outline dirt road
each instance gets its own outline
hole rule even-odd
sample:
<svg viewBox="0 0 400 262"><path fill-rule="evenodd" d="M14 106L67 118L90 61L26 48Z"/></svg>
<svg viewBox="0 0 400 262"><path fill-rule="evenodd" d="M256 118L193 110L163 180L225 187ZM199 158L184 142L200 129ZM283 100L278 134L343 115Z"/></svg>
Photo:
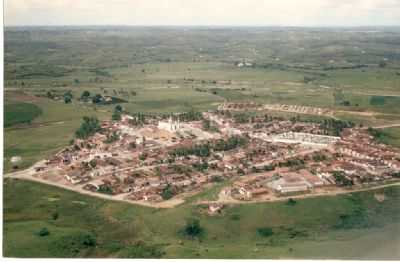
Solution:
<svg viewBox="0 0 400 262"><path fill-rule="evenodd" d="M295 199L302 199L323 196L334 196L344 194L374 190L382 188L390 187L395 186L400 186L400 181L394 183L382 185L374 186L366 188L352 189L347 189L339 188L336 190L328 192L312 193L295 196L289 196L281 197L272 195L267 199L256 200L246 201L242 201L234 199L229 195L226 188L222 189L218 197L218 200L214 201L201 201L194 203L198 205L201 204L210 204L214 203L223 204L235 204L258 203L272 202L281 201L285 201L290 198Z"/></svg>
<svg viewBox="0 0 400 262"><path fill-rule="evenodd" d="M130 193L121 194L114 196L90 191L83 189L83 185L67 185L42 179L32 175L37 174L32 166L31 168L13 173L5 174L4 178L20 179L37 182L61 188L79 193L108 200L117 201L151 207L156 208L173 208L185 202L184 198L175 198L158 203L152 203L144 201L135 201L126 199L126 196ZM209 204L213 203L230 204L258 203L280 201L284 201L290 198L297 199L301 199L320 196L333 196L342 194L346 194L354 192L359 192L400 185L400 182L390 184L375 186L367 188L351 189L350 190L344 189L338 189L334 191L326 192L312 193L303 195L286 197L280 197L271 195L268 199L263 200L243 201L236 200L230 197L230 196L227 192L227 188L222 189L216 201L200 201L193 204Z"/></svg>
<svg viewBox="0 0 400 262"><path fill-rule="evenodd" d="M165 201L158 203L152 203L144 201L135 201L127 199L126 200L126 196L130 193L121 194L117 195L110 195L99 193L94 192L83 189L84 185L67 185L43 179L33 176L35 174L39 174L35 171L34 166L30 168L25 170L12 173L5 174L4 178L20 179L25 180L37 182L57 187L76 192L82 194L100 198L114 201L118 201L123 202L156 208L171 208L184 203L184 200L179 198L175 198Z"/></svg>

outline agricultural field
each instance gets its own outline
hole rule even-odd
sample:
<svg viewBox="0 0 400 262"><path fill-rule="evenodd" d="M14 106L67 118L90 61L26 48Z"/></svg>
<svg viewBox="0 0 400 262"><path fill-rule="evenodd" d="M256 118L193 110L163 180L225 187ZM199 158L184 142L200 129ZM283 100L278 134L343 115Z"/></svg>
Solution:
<svg viewBox="0 0 400 262"><path fill-rule="evenodd" d="M110 120L116 105L120 105L126 113L147 113L158 114L214 110L222 103L252 101L264 104L285 104L328 108L334 112L333 117L372 127L383 126L378 141L400 148L400 103L400 27L355 29L331 28L282 28L132 27L6 27L5 32L4 173L15 171L10 160L15 156L22 157L17 169L25 169L59 151L69 145L84 116L94 116L102 120ZM224 208L222 215L206 216L196 201L215 199L224 184L217 185L187 199L186 203L172 209L158 209L99 199L42 184L14 179L4 179L4 255L10 257L37 257L210 258L272 258L399 259L400 187L394 186L379 190L329 197L322 197L300 200L293 205L282 202L234 205ZM187 220L198 217L202 230L196 238L185 236L183 229ZM319 121L326 117L313 115L301 115L302 120ZM272 116L295 117L296 113L280 112L267 112ZM91 103L96 96L111 98L111 103ZM86 90L89 94L86 101L83 95Z"/></svg>

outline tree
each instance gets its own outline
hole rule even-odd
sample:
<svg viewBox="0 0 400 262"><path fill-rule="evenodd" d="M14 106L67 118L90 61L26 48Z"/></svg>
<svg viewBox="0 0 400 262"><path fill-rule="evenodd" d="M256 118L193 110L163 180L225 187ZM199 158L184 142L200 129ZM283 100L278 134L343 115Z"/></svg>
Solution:
<svg viewBox="0 0 400 262"><path fill-rule="evenodd" d="M96 159L92 159L91 161L90 159L89 165L93 168L95 168L97 166L97 162Z"/></svg>
<svg viewBox="0 0 400 262"><path fill-rule="evenodd" d="M98 119L95 117L89 117L85 116L84 118L83 116L83 122L82 122L80 127L79 128L75 133L75 136L80 139L85 139L92 135L101 130L100 124Z"/></svg>
<svg viewBox="0 0 400 262"><path fill-rule="evenodd" d="M205 119L204 118L202 125L203 129L205 130L209 130L211 126L210 121L211 120Z"/></svg>
<svg viewBox="0 0 400 262"><path fill-rule="evenodd" d="M274 234L272 228L266 227L262 227L264 228L258 228L257 231L258 234L263 237L268 237L273 235Z"/></svg>
<svg viewBox="0 0 400 262"><path fill-rule="evenodd" d="M105 194L112 195L113 193L113 191L111 187L107 185L100 185L99 190L98 188L97 192Z"/></svg>
<svg viewBox="0 0 400 262"><path fill-rule="evenodd" d="M162 198L165 200L171 199L174 195L173 189L172 188L170 184L168 184L163 190L161 194Z"/></svg>
<svg viewBox="0 0 400 262"><path fill-rule="evenodd" d="M104 143L112 143L119 140L119 136L116 131L115 131L110 134L112 135L108 135L106 141L105 139Z"/></svg>
<svg viewBox="0 0 400 262"><path fill-rule="evenodd" d="M293 206L298 203L297 202L297 200L296 202L293 198L289 198L287 202L287 205Z"/></svg>
<svg viewBox="0 0 400 262"><path fill-rule="evenodd" d="M53 220L57 220L59 216L59 213L58 212L54 212L53 214L52 212L52 218Z"/></svg>
<svg viewBox="0 0 400 262"><path fill-rule="evenodd" d="M64 96L64 102L67 104L72 102L72 100L73 96L71 91L66 91L68 92L64 93L63 98Z"/></svg>
<svg viewBox="0 0 400 262"><path fill-rule="evenodd" d="M200 224L200 222L198 219L194 218L189 218L191 219L187 219L186 224L184 228L184 234L192 238L199 237L202 233L204 231Z"/></svg>
<svg viewBox="0 0 400 262"><path fill-rule="evenodd" d="M74 83L77 84L81 83L80 82L79 79L74 79Z"/></svg>
<svg viewBox="0 0 400 262"><path fill-rule="evenodd" d="M40 229L39 233L38 231L39 236L44 237L44 236L48 236L50 233L50 231L45 227L41 229Z"/></svg>
<svg viewBox="0 0 400 262"><path fill-rule="evenodd" d="M122 106L121 105L117 105L115 108L115 111L122 112L123 110Z"/></svg>
<svg viewBox="0 0 400 262"><path fill-rule="evenodd" d="M147 158L147 154L145 153L143 153L139 155L139 159L142 161L143 161Z"/></svg>
<svg viewBox="0 0 400 262"><path fill-rule="evenodd" d="M90 92L86 90L81 94L81 100L86 101L87 101L90 96Z"/></svg>
<svg viewBox="0 0 400 262"><path fill-rule="evenodd" d="M92 98L92 102L95 104L103 102L103 96L101 94L97 94Z"/></svg>
<svg viewBox="0 0 400 262"><path fill-rule="evenodd" d="M121 113L120 111L114 110L113 114L112 115L112 120L116 121L120 121L121 119Z"/></svg>
<svg viewBox="0 0 400 262"><path fill-rule="evenodd" d="M55 98L54 97L54 95L49 91L47 91L46 96L51 99Z"/></svg>
<svg viewBox="0 0 400 262"><path fill-rule="evenodd" d="M72 102L72 101L71 97L67 96L64 96L64 100L65 104L68 104Z"/></svg>
<svg viewBox="0 0 400 262"><path fill-rule="evenodd" d="M131 149L135 149L136 147L137 146L135 141L129 143L129 148Z"/></svg>
<svg viewBox="0 0 400 262"><path fill-rule="evenodd" d="M352 180L347 178L344 173L339 171L335 171L334 173L333 171L333 176L335 180L336 184L340 185L341 186L352 186L354 184Z"/></svg>

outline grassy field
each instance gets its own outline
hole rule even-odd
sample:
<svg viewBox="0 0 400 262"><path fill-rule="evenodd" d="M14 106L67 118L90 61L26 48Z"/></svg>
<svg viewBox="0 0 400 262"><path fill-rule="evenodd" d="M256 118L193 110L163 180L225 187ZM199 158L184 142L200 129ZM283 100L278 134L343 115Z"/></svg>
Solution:
<svg viewBox="0 0 400 262"><path fill-rule="evenodd" d="M7 127L18 124L31 123L33 119L39 116L42 112L42 110L37 106L33 104L27 103L12 103L6 105L5 108L4 127Z"/></svg>
<svg viewBox="0 0 400 262"><path fill-rule="evenodd" d="M14 257L145 257L186 258L371 258L380 259L399 258L399 252L395 249L400 242L399 229L400 208L398 204L400 197L400 188L396 187L335 197L322 197L300 200L293 206L282 202L259 204L236 205L225 208L222 215L211 217L202 213L200 207L187 203L172 209L155 209L98 199L44 185L31 182L6 179L4 185L4 255ZM190 239L179 233L185 224L186 218L197 217L205 233L199 238ZM96 239L96 246L76 245L78 237L88 235ZM258 228L272 228L273 236L263 237L256 233ZM375 193L384 194L385 200L381 203L374 198ZM51 233L46 236L40 236L39 231L45 227ZM347 245L352 249L337 252ZM198 198L208 198L209 194Z"/></svg>
<svg viewBox="0 0 400 262"><path fill-rule="evenodd" d="M379 130L382 131L382 137L378 139L380 142L398 147L400 147L400 128L398 127L395 127L391 128L387 128Z"/></svg>
<svg viewBox="0 0 400 262"><path fill-rule="evenodd" d="M13 95L9 103L6 101L5 109L7 113L10 104L12 106L17 101L29 101L29 103L24 102L22 103L32 105L41 109L41 114L28 124L21 126L13 126L5 128L4 151L4 163L5 173L12 169L9 159L13 156L21 156L22 158L19 168L27 167L38 161L43 159L51 154L56 152L68 144L73 137L75 130L79 127L82 117L86 115L95 115L101 118L109 118L111 114L103 109L95 110L92 108L74 104L65 104L61 102L52 101L48 99L28 96ZM24 114L24 117L29 116L29 114Z"/></svg>

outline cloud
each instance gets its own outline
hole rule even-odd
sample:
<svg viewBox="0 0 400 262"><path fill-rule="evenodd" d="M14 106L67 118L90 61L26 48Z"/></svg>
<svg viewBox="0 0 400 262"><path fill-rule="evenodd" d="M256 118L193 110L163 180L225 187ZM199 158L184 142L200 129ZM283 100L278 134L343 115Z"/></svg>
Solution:
<svg viewBox="0 0 400 262"><path fill-rule="evenodd" d="M102 24L151 25L292 25L296 26L353 25L400 25L400 0L51 0L5 0L5 19L6 25L67 25Z"/></svg>

